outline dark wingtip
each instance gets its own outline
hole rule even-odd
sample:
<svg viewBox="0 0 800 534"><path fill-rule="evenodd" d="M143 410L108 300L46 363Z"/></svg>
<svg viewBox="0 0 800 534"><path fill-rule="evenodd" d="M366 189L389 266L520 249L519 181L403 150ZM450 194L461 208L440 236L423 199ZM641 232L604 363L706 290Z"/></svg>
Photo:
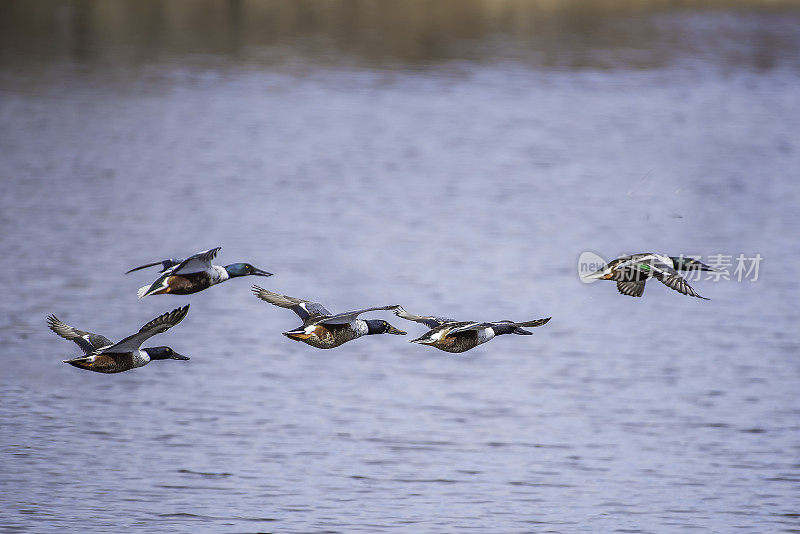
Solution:
<svg viewBox="0 0 800 534"><path fill-rule="evenodd" d="M169 312L170 319L174 321L173 326L176 325L183 320L188 313L189 308L191 304L186 304L185 306L177 308Z"/></svg>
<svg viewBox="0 0 800 534"><path fill-rule="evenodd" d="M161 262L163 261L159 261L155 262L139 266L131 269L124 274L128 274L135 271L155 266L163 263Z"/></svg>

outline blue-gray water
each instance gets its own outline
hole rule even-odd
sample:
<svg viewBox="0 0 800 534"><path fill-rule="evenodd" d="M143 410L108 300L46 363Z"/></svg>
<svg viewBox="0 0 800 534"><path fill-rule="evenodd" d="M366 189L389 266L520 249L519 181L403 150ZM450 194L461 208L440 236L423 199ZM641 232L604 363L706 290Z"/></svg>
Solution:
<svg viewBox="0 0 800 534"><path fill-rule="evenodd" d="M5 254L0 321L0 532L800 532L800 359L798 295L800 170L800 11L790 7L635 8L611 3L596 14L515 2L471 2L426 15L418 1L382 16L371 2L284 3L228 3L233 19L176 1L173 13L158 12L157 3L73 1L50 10L46 3L9 2L0 57L0 244ZM250 283L322 302L334 311L398 303L413 313L482 320L554 318L532 336L502 336L459 357L407 342L425 328L379 312L409 336L373 336L324 352L279 335L300 323L294 314L253 298ZM685 297L651 280L641 300L620 296L611 282L580 283L577 258L585 250L611 257L630 251L761 257L758 281L691 282L708 301ZM80 351L45 328L50 312L72 325L121 339L155 316L189 302L187 320L149 344L168 344L192 360L159 362L117 376L83 372L59 361ZM236 279L196 295L136 298L136 289L155 278L155 270L123 275L132 266L221 245L220 263L248 261L277 275Z"/></svg>

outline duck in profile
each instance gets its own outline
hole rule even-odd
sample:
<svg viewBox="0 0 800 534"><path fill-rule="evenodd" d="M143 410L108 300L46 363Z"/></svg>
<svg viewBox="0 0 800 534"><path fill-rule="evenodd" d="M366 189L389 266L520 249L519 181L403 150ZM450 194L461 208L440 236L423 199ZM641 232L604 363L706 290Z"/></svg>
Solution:
<svg viewBox="0 0 800 534"><path fill-rule="evenodd" d="M338 314L332 314L321 304L272 292L253 284L252 289L255 296L264 301L277 306L290 309L296 313L303 322L301 326L283 334L291 339L303 342L316 348L327 349L333 348L365 335L384 334L404 335L407 333L394 327L384 320L362 320L357 318L360 314L370 311L396 309L397 305L389 306L371 307Z"/></svg>
<svg viewBox="0 0 800 534"><path fill-rule="evenodd" d="M178 360L189 360L190 358L177 353L171 347L163 346L141 349L141 345L152 336L166 331L180 322L188 314L189 304L164 314L147 323L136 333L115 344L104 336L76 329L62 322L54 315L49 316L47 321L50 329L63 338L74 341L84 352L84 356L62 361L79 368L102 373L118 373L146 365L153 360L173 359Z"/></svg>
<svg viewBox="0 0 800 534"><path fill-rule="evenodd" d="M495 322L481 322L459 321L442 317L413 315L405 311L401 306L393 310L397 316L405 319L423 324L431 329L422 336L409 342L432 346L443 351L453 353L459 353L464 352L490 340L499 335L507 334L532 335L530 331L523 329L527 327L536 327L546 324L551 317L524 322L501 321Z"/></svg>
<svg viewBox="0 0 800 534"><path fill-rule="evenodd" d="M261 270L248 263L236 263L225 266L212 265L212 261L222 247L217 247L206 251L198 253L184 260L172 258L151 263L130 269L126 274L145 268L161 265L161 275L155 282L139 289L137 293L139 298L157 294L171 294L184 295L198 292L225 281L231 278L249 275L266 276L272 276L272 273Z"/></svg>
<svg viewBox="0 0 800 534"><path fill-rule="evenodd" d="M681 256L677 257L672 257L651 253L642 253L621 257L612 261L603 268L584 277L587 279L612 280L616 282L618 291L624 295L635 297L642 297L646 281L650 278L655 278L668 287L685 295L691 296L706 300L708 299L699 295L678 272L678 270L689 271L697 270L704 271L714 271L711 267L695 259Z"/></svg>

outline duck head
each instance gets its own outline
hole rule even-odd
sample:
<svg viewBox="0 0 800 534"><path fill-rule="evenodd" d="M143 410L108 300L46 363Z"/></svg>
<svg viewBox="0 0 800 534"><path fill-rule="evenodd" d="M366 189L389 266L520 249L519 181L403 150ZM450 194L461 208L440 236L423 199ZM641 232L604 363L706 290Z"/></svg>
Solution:
<svg viewBox="0 0 800 534"><path fill-rule="evenodd" d="M272 273L261 270L248 263L234 263L224 267L228 274L231 278L236 277L249 275L268 276L272 276Z"/></svg>
<svg viewBox="0 0 800 534"><path fill-rule="evenodd" d="M381 320L366 320L365 323L367 324L368 330L367 335L378 334L383 334L406 335L407 332L398 329L389 324L387 321Z"/></svg>
<svg viewBox="0 0 800 534"><path fill-rule="evenodd" d="M190 358L178 353L168 346L159 346L150 348L144 349L147 353L151 360L163 360L167 359L184 360L189 360Z"/></svg>

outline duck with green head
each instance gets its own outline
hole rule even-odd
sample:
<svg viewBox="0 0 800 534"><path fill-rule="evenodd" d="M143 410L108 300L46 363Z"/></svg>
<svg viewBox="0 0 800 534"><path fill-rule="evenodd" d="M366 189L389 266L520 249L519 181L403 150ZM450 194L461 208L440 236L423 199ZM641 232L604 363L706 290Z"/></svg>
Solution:
<svg viewBox="0 0 800 534"><path fill-rule="evenodd" d="M166 331L180 322L188 314L189 304L164 314L147 323L136 333L115 344L104 336L76 329L62 322L54 315L48 316L48 327L58 335L66 339L74 341L84 352L83 356L62 361L81 369L102 373L118 373L146 365L153 360L173 359L178 360L189 360L189 358L178 353L168 346L141 348L142 344L152 336Z"/></svg>
<svg viewBox="0 0 800 534"><path fill-rule="evenodd" d="M140 299L149 295L166 294L173 294L182 295L195 293L235 277L251 275L264 276L272 276L272 274L257 268L248 263L235 263L224 266L212 265L211 261L215 258L221 247L217 247L206 251L198 253L184 260L180 260L172 258L151 263L131 269L126 274L142 269L158 265L162 266L161 275L155 282L139 289L137 293Z"/></svg>
<svg viewBox="0 0 800 534"><path fill-rule="evenodd" d="M683 256L674 257L650 253L641 253L621 257L614 260L601 269L584 277L588 280L612 280L616 282L618 291L624 295L635 297L642 297L646 281L650 278L655 278L668 287L683 294L706 300L708 299L699 295L677 271L710 271L714 269L698 260Z"/></svg>
<svg viewBox="0 0 800 534"><path fill-rule="evenodd" d="M394 312L398 316L405 319L426 325L430 330L417 339L410 340L410 342L430 346L446 352L455 353L461 353L487 342L497 336L506 334L529 335L534 334L524 328L537 327L546 324L551 318L547 318L521 322L506 321L487 322L459 321L442 317L430 316L419 316L408 313L402 307L398 307Z"/></svg>
<svg viewBox="0 0 800 534"><path fill-rule="evenodd" d="M307 300L274 293L253 284L252 289L255 296L268 303L294 311L303 321L302 325L283 334L291 339L302 342L317 348L328 349L337 347L347 342L366 335L385 334L404 335L407 333L394 327L384 320L366 320L358 319L359 315L368 311L391 310L400 307L395 305L372 307L336 314L331 313L321 304Z"/></svg>

